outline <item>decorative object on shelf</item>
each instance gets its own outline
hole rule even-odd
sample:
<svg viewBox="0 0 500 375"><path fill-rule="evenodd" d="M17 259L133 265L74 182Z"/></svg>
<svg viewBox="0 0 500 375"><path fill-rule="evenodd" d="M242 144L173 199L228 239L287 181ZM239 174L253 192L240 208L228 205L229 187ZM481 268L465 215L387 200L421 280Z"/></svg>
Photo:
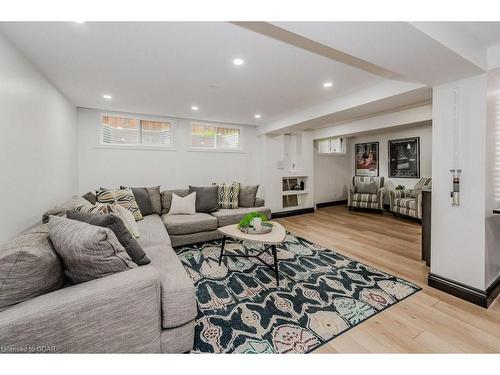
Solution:
<svg viewBox="0 0 500 375"><path fill-rule="evenodd" d="M238 226L241 232L251 234L263 234L268 233L272 231L273 227L272 223L270 223L267 217L261 213L257 212L253 212L246 215L240 222Z"/></svg>
<svg viewBox="0 0 500 375"><path fill-rule="evenodd" d="M412 137L403 139L391 140L388 141L389 158L389 177L396 178L420 178L420 156L419 137Z"/></svg>
<svg viewBox="0 0 500 375"><path fill-rule="evenodd" d="M396 190L405 190L405 186L400 184L396 186L395 189Z"/></svg>
<svg viewBox="0 0 500 375"><path fill-rule="evenodd" d="M458 114L459 108L459 103L458 86L454 90L454 108L453 131L453 168L449 170L452 174L452 190L450 193L452 200L452 206L456 207L460 205L460 176L462 171L459 165L460 152L461 128L459 122L459 118Z"/></svg>
<svg viewBox="0 0 500 375"><path fill-rule="evenodd" d="M292 190L301 190L300 185L298 184L296 184L292 186Z"/></svg>
<svg viewBox="0 0 500 375"><path fill-rule="evenodd" d="M300 190L305 190L305 183L303 179L300 183Z"/></svg>
<svg viewBox="0 0 500 375"><path fill-rule="evenodd" d="M369 176L371 177L379 175L379 142L371 142L367 143L355 144L355 176Z"/></svg>

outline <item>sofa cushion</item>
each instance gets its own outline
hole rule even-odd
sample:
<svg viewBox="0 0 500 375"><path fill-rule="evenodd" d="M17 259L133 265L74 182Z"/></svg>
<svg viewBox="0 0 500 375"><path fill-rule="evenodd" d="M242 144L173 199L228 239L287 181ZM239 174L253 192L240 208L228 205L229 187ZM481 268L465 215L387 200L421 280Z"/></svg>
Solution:
<svg viewBox="0 0 500 375"><path fill-rule="evenodd" d="M146 188L130 188L132 191L137 204L141 213L141 215L145 216L150 215L153 213L152 208L151 199L149 194ZM126 189L128 188L124 186L120 186L120 189Z"/></svg>
<svg viewBox="0 0 500 375"><path fill-rule="evenodd" d="M228 184L222 183L223 184L212 183L218 186L218 204L219 208L229 209L231 208L233 209L238 208L238 200L240 188L240 183L234 182L232 184Z"/></svg>
<svg viewBox="0 0 500 375"><path fill-rule="evenodd" d="M162 213L161 197L160 190L160 186L156 186L152 187L145 187L148 192L150 196L152 209L153 213L155 213L159 215Z"/></svg>
<svg viewBox="0 0 500 375"><path fill-rule="evenodd" d="M261 213L265 215L269 218L271 217L271 210L265 207L250 207L248 208L226 209L221 209L211 214L213 216L217 218L219 227L238 223L242 220L245 215L252 212L257 212Z"/></svg>
<svg viewBox="0 0 500 375"><path fill-rule="evenodd" d="M48 229L47 224L36 227L27 232L21 234L4 245L0 250L0 309L61 288L64 282L64 277L62 265L54 250L49 238Z"/></svg>
<svg viewBox="0 0 500 375"><path fill-rule="evenodd" d="M407 209L416 210L416 199L414 198L396 198L394 201L394 206L398 207L402 207Z"/></svg>
<svg viewBox="0 0 500 375"><path fill-rule="evenodd" d="M140 233L135 220L132 213L123 207L116 204L106 204L96 203L96 205L92 205L88 204L87 205L79 206L74 209L76 211L88 213L94 213L103 215L114 214L122 219L123 222L128 231L136 238L140 236Z"/></svg>
<svg viewBox="0 0 500 375"><path fill-rule="evenodd" d="M90 224L111 229L134 263L138 265L145 265L150 263L150 261L146 254L132 235L128 230L120 217L115 215L105 215L74 211L67 211L67 218L69 219L76 220Z"/></svg>
<svg viewBox="0 0 500 375"><path fill-rule="evenodd" d="M110 229L91 225L86 223L59 217L51 216L49 220L49 236L55 250L62 260L64 265L64 271L67 277L75 284L81 283L106 276L137 267L137 266L131 259Z"/></svg>
<svg viewBox="0 0 500 375"><path fill-rule="evenodd" d="M60 216L64 216L68 210L72 210L79 206L86 205L90 204L88 200L82 197L77 196L73 196L73 198L59 206L57 206L49 210L42 215L42 223L48 223L50 215Z"/></svg>
<svg viewBox="0 0 500 375"><path fill-rule="evenodd" d="M210 213L218 209L218 186L201 187L193 186L189 186L189 193L196 192L196 212L206 213Z"/></svg>
<svg viewBox="0 0 500 375"><path fill-rule="evenodd" d="M376 194L368 194L360 193L356 193L352 195L352 200L357 202L361 202L374 203L378 202L378 195Z"/></svg>
<svg viewBox="0 0 500 375"><path fill-rule="evenodd" d="M87 201L93 205L95 205L97 202L97 198L94 192L88 192L81 197L87 200Z"/></svg>
<svg viewBox="0 0 500 375"><path fill-rule="evenodd" d="M177 189L175 190L169 190L163 191L161 192L162 214L165 214L169 212L171 206L172 196L173 193L180 197L184 197L188 195L189 193L189 189Z"/></svg>
<svg viewBox="0 0 500 375"><path fill-rule="evenodd" d="M162 219L169 234L174 235L190 234L205 231L216 230L218 222L215 217L204 213L197 213L193 215L162 215Z"/></svg>
<svg viewBox="0 0 500 375"><path fill-rule="evenodd" d="M376 181L371 181L367 182L359 181L356 186L356 192L362 194L376 194L378 189L378 185Z"/></svg>
<svg viewBox="0 0 500 375"><path fill-rule="evenodd" d="M160 215L162 209L161 205L161 201L160 186L156 186L152 187L137 187L139 188L133 187L131 188L133 192L142 214L145 215L143 210L150 213L145 214L147 215L155 213ZM138 195L136 194L136 190L141 191L146 191L149 197L148 202L144 207L141 207L141 203L138 199ZM120 189L126 189L126 186L121 186ZM151 210L148 210L147 204L149 204Z"/></svg>
<svg viewBox="0 0 500 375"><path fill-rule="evenodd" d="M151 260L151 265L157 269L161 280L162 322L163 328L172 328L181 326L195 319L197 312L197 305L194 284L176 254L171 245L170 238L161 219L158 215L151 215L146 217L138 223L142 236L137 240Z"/></svg>
<svg viewBox="0 0 500 375"><path fill-rule="evenodd" d="M132 190L127 188L122 190L101 190L96 192L97 199L99 203L110 204L115 204L119 205L128 210L133 214L135 220L138 221L142 219L142 215Z"/></svg>
<svg viewBox="0 0 500 375"><path fill-rule="evenodd" d="M240 189L238 200L238 206L241 207L254 207L255 205L256 197L259 186L260 185L256 185L254 186L241 186Z"/></svg>

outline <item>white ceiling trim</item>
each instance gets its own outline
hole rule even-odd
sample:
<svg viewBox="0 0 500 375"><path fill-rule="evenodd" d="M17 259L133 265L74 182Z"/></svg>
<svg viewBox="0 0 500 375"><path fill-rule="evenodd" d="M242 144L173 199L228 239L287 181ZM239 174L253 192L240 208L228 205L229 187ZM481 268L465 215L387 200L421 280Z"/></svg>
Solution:
<svg viewBox="0 0 500 375"><path fill-rule="evenodd" d="M324 118L323 126L332 122L328 117L338 112L344 111L351 108L368 104L386 98L395 96L427 87L425 85L408 82L387 80L363 90L358 91L324 104L318 105L296 113L279 121L258 128L258 133L261 134L279 132L291 127L308 122L317 122L317 119Z"/></svg>
<svg viewBox="0 0 500 375"><path fill-rule="evenodd" d="M344 123L326 128L314 130L312 134L313 139L320 139L332 137L351 136L366 132L386 129L394 127L432 121L432 104L428 104L422 106L404 110L371 117L369 118Z"/></svg>
<svg viewBox="0 0 500 375"><path fill-rule="evenodd" d="M281 41L294 46L339 62L363 70L372 74L391 79L396 79L401 78L398 74L382 67L339 50L305 37L296 33L287 30L267 22L231 22L234 24Z"/></svg>

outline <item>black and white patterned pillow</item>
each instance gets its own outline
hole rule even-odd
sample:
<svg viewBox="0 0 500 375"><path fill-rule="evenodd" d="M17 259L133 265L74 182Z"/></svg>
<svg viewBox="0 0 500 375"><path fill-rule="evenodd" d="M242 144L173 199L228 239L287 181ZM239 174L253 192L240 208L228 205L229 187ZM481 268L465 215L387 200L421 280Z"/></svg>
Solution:
<svg viewBox="0 0 500 375"><path fill-rule="evenodd" d="M132 213L136 221L143 219L143 218L131 188L120 190L101 190L96 192L97 200L99 203L108 204L116 204L126 209Z"/></svg>
<svg viewBox="0 0 500 375"><path fill-rule="evenodd" d="M240 183L234 182L232 184L228 184L222 183L221 184L213 183L213 185L218 185L218 204L219 208L226 209L233 209L238 208L238 200L240 188Z"/></svg>

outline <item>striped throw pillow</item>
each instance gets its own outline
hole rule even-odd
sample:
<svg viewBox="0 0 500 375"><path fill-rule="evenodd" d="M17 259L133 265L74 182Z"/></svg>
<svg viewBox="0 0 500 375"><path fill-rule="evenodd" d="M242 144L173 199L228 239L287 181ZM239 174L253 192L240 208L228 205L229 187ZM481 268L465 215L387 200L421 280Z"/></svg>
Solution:
<svg viewBox="0 0 500 375"><path fill-rule="evenodd" d="M96 192L97 202L105 204L116 204L130 211L133 215L135 220L138 221L143 218L131 188L121 190L101 190Z"/></svg>
<svg viewBox="0 0 500 375"><path fill-rule="evenodd" d="M233 209L238 208L238 200L240 188L240 183L234 182L231 184L227 184L223 183L219 184L215 183L213 185L218 185L218 204L219 208L226 209Z"/></svg>

